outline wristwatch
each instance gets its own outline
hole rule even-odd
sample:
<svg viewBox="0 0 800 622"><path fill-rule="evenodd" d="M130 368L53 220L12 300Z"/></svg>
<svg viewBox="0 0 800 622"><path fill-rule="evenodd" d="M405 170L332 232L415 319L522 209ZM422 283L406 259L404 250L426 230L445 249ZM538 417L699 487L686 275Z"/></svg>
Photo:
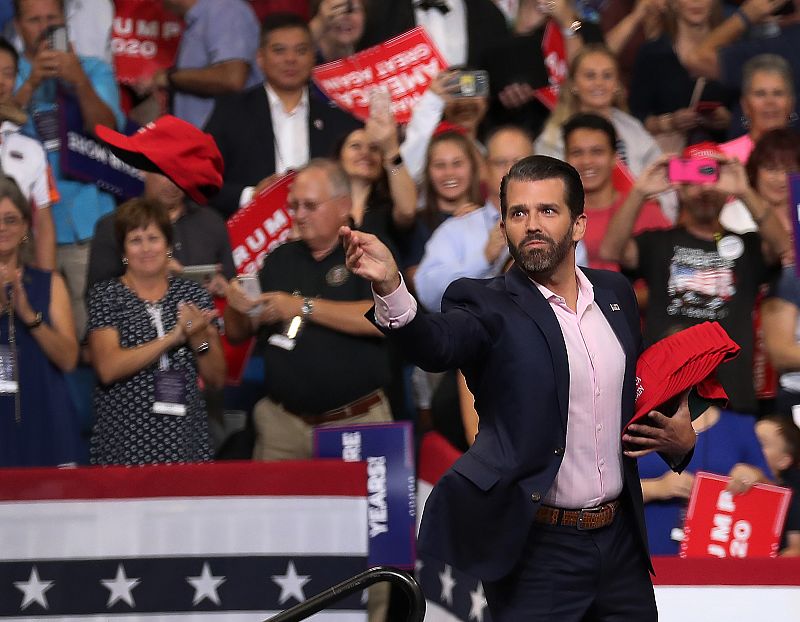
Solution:
<svg viewBox="0 0 800 622"><path fill-rule="evenodd" d="M396 156L390 160L387 160L386 163L389 168L389 172L392 174L396 174L398 170L403 163L402 155L398 152Z"/></svg>
<svg viewBox="0 0 800 622"><path fill-rule="evenodd" d="M308 297L304 297L301 309L302 318L305 319L309 318L313 313L314 308L314 304L312 299Z"/></svg>
<svg viewBox="0 0 800 622"><path fill-rule="evenodd" d="M210 344L206 341L202 341L194 350L195 356L202 356L208 353L210 349Z"/></svg>
<svg viewBox="0 0 800 622"><path fill-rule="evenodd" d="M582 26L582 21L575 19L570 25L566 27L561 29L562 35L566 38L571 38L576 37L578 32Z"/></svg>
<svg viewBox="0 0 800 622"><path fill-rule="evenodd" d="M40 326L43 322L43 313L40 311L35 313L34 320L30 323L23 324L28 330L32 330Z"/></svg>

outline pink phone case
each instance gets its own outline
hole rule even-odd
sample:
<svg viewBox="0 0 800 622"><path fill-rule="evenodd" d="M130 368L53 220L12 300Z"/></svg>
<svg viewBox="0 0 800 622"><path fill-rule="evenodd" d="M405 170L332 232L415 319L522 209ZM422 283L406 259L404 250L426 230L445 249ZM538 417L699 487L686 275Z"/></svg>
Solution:
<svg viewBox="0 0 800 622"><path fill-rule="evenodd" d="M676 158L669 161L668 170L668 176L671 183L683 183L704 184L715 183L719 178L719 162L711 158L687 159L682 159Z"/></svg>

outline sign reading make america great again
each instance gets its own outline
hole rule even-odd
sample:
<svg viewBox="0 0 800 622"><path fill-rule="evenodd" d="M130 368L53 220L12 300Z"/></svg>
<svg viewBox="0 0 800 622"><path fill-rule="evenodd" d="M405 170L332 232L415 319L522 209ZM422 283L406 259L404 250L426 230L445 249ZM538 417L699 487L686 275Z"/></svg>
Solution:
<svg viewBox="0 0 800 622"><path fill-rule="evenodd" d="M316 84L330 99L362 121L366 120L369 114L369 94L374 87L385 87L390 93L392 110L398 123L404 124L410 120L412 109L434 78L447 67L447 63L422 27L417 27L383 43L346 58L334 61L314 68L312 76Z"/></svg>

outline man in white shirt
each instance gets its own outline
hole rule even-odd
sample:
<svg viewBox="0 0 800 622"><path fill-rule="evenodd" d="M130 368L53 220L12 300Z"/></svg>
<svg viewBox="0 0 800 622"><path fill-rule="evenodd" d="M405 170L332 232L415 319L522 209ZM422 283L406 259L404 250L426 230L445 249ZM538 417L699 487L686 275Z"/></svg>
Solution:
<svg viewBox="0 0 800 622"><path fill-rule="evenodd" d="M3 175L14 179L25 197L36 210L34 216L33 225L35 265L41 269L54 270L56 263L55 229L51 211L51 203L57 201L59 197L51 176L45 152L41 144L37 141L20 133L19 125L10 120L11 115L0 113L0 167ZM14 105L12 100L18 65L18 53L7 41L0 39L0 111L6 110Z"/></svg>
<svg viewBox="0 0 800 622"><path fill-rule="evenodd" d="M301 167L312 158L330 156L336 142L359 125L354 118L309 93L308 84L314 63L314 47L308 25L297 14L275 13L268 16L263 23L257 60L266 82L243 92L218 99L214 111L205 128L216 140L225 162L224 184L212 205L227 218L249 202L255 193L268 183L274 174Z"/></svg>

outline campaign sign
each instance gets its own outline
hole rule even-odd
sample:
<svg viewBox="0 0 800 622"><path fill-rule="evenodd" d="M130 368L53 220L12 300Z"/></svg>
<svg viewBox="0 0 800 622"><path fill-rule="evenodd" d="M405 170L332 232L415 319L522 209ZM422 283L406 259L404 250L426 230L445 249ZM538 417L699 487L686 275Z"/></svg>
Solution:
<svg viewBox="0 0 800 622"><path fill-rule="evenodd" d="M785 518L792 493L789 489L767 484L757 484L745 494L734 495L724 490L731 478L710 473L698 472L695 477L684 528L685 537L681 544L680 556L686 558L692 557L733 558L776 557Z"/></svg>
<svg viewBox="0 0 800 622"><path fill-rule="evenodd" d="M59 97L60 125L60 167L67 176L90 183L94 183L103 190L111 193L123 200L139 196L143 193L143 173L116 157L103 143L93 136L85 133L82 116L78 103L71 95L61 93ZM124 133L129 136L138 130L140 126L128 120Z"/></svg>
<svg viewBox="0 0 800 622"><path fill-rule="evenodd" d="M365 461L367 465L368 528L369 532L369 566L387 565L413 569L415 562L415 530L416 514L415 481L412 426L410 422L385 423L319 428L314 428L314 456L320 458L340 458L345 461Z"/></svg>
<svg viewBox="0 0 800 622"><path fill-rule="evenodd" d="M151 76L159 69L172 67L183 30L183 22L181 18L163 8L163 0L115 0L115 16L113 22L111 45L117 79L120 83L129 84Z"/></svg>
<svg viewBox="0 0 800 622"><path fill-rule="evenodd" d="M790 196L790 216L792 221L794 245L794 252L796 258L800 257L800 173L793 173L788 176ZM800 278L800 263L795 260L795 272Z"/></svg>
<svg viewBox="0 0 800 622"><path fill-rule="evenodd" d="M422 27L417 27L379 45L369 48L352 56L334 61L314 68L312 76L319 88L334 102L360 120L365 121L369 115L369 96L372 89L379 86L388 89L391 99L391 108L398 123L403 124L410 120L412 109L436 76L447 67L447 63Z"/></svg>
<svg viewBox="0 0 800 622"><path fill-rule="evenodd" d="M291 234L292 218L286 204L289 188L296 173L290 172L283 176L260 192L246 205L237 211L227 222L228 232L236 268L238 274L257 274L260 269L267 254L288 239Z"/></svg>

